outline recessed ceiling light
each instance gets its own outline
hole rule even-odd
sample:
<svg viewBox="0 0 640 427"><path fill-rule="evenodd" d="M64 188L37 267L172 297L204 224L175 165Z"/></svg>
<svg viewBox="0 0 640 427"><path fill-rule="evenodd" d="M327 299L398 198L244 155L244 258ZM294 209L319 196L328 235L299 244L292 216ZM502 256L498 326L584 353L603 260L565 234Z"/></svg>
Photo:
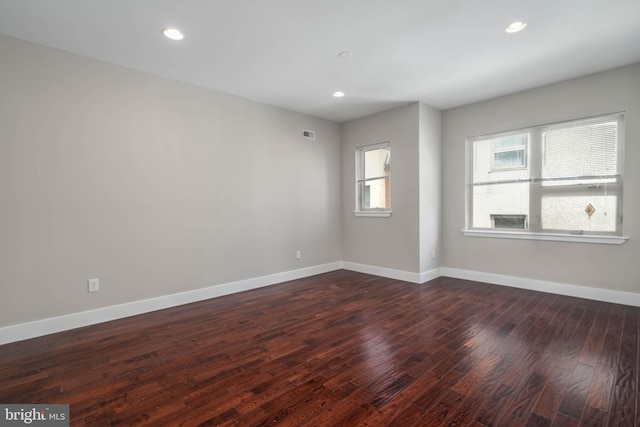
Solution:
<svg viewBox="0 0 640 427"><path fill-rule="evenodd" d="M526 27L527 23L523 21L516 21L509 25L505 28L505 32L510 33L514 33L518 32L522 30Z"/></svg>
<svg viewBox="0 0 640 427"><path fill-rule="evenodd" d="M167 28L162 30L162 32L164 36L172 40L177 40L175 41L181 40L185 37L184 36L182 32L176 29L172 28Z"/></svg>
<svg viewBox="0 0 640 427"><path fill-rule="evenodd" d="M341 91L337 91L333 93L332 96L336 98L340 98L345 96L345 93Z"/></svg>

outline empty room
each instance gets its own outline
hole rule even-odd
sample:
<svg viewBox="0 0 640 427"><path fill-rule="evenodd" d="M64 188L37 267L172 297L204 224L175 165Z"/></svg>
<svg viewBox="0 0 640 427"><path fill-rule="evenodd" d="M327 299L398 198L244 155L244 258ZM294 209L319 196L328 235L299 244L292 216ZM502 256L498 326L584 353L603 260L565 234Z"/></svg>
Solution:
<svg viewBox="0 0 640 427"><path fill-rule="evenodd" d="M238 0L0 0L0 425L113 426L638 426L640 415L640 2L632 0L497 0L477 1L395 0Z"/></svg>

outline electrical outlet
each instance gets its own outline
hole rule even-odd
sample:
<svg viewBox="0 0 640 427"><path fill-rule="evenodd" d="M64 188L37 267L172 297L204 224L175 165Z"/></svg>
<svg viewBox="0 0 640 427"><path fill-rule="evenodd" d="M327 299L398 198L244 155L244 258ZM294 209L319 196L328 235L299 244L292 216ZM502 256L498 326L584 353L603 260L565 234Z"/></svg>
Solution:
<svg viewBox="0 0 640 427"><path fill-rule="evenodd" d="M297 260L301 259L301 250L297 250L296 253L296 259L299 259Z"/></svg>
<svg viewBox="0 0 640 427"><path fill-rule="evenodd" d="M96 279L90 279L87 281L88 287L88 292L98 292L99 290L99 279L95 278Z"/></svg>

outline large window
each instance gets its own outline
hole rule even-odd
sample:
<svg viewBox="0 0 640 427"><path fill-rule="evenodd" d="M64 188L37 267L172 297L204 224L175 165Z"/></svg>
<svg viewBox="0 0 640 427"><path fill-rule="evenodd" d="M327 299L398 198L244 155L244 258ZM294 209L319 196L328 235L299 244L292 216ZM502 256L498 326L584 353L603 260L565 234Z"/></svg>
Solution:
<svg viewBox="0 0 640 427"><path fill-rule="evenodd" d="M622 236L622 185L623 113L598 117L535 127L468 139L467 146L469 159L467 213L467 230L498 230L523 233Z"/></svg>
<svg viewBox="0 0 640 427"><path fill-rule="evenodd" d="M391 212L390 187L390 145L388 141L384 143L362 147L356 149L356 215L377 216L389 216Z"/></svg>

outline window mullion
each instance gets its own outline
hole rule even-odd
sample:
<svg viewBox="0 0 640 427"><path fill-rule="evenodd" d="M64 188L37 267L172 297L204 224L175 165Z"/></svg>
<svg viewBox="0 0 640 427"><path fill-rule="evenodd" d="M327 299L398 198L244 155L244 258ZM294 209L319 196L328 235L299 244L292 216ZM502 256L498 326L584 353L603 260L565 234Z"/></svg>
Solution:
<svg viewBox="0 0 640 427"><path fill-rule="evenodd" d="M543 160L543 146L542 141L543 133L543 129L539 128L533 128L530 133L529 154L529 172L531 180L529 191L529 230L533 232L539 232L541 229L542 184L536 179L541 177L542 164Z"/></svg>

